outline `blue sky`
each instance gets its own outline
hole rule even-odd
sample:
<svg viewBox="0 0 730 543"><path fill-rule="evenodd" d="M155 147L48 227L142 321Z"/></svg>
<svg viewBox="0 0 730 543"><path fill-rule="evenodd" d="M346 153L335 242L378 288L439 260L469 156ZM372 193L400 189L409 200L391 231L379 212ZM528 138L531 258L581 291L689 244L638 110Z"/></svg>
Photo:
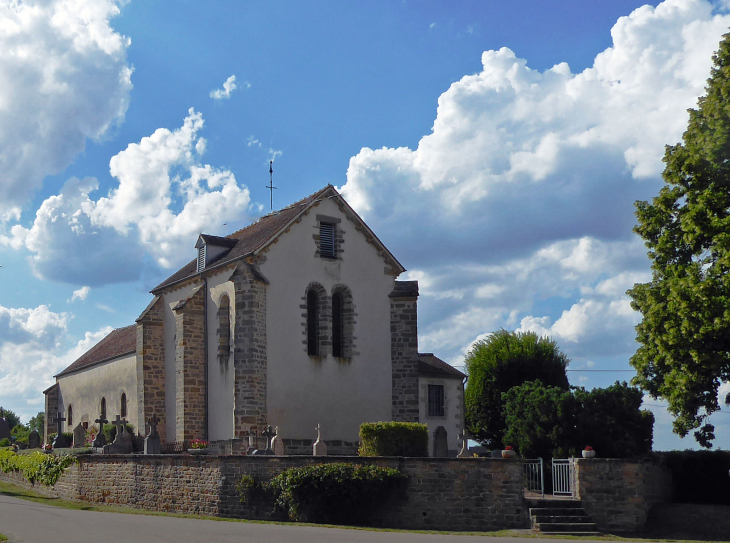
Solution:
<svg viewBox="0 0 730 543"><path fill-rule="evenodd" d="M459 366L471 342L498 328L536 331L553 336L573 361L572 384L594 387L632 378L628 361L635 348L632 329L638 320L623 292L635 282L649 278L644 246L632 233L634 200L650 198L659 189L664 144L677 143L709 73L711 53L730 24L725 8L699 0L668 0L664 3L618 2L205 2L30 1L19 4L0 0L0 208L0 269L5 287L0 292L0 403L27 418L42 408L41 393L53 376L112 329L132 323L151 298L147 291L193 256L197 231L222 235L248 224L268 209L268 161L274 158L275 208L286 205L330 183L336 185L420 284L420 346ZM662 408L652 407L656 414L655 449L693 447L694 441L670 435L670 420ZM730 414L718 413L716 446L730 447Z"/></svg>

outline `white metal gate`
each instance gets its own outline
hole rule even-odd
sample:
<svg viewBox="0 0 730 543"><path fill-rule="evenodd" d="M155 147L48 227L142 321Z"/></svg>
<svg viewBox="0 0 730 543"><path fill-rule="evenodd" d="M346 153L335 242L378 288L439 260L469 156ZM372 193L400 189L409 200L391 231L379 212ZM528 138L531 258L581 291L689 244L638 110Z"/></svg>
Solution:
<svg viewBox="0 0 730 543"><path fill-rule="evenodd" d="M552 473L553 495L558 496L565 496L572 497L575 495L574 488L574 464L573 459L552 459Z"/></svg>
<svg viewBox="0 0 730 543"><path fill-rule="evenodd" d="M537 459L525 459L523 462L524 487L527 492L539 493L543 498L545 489L544 484L544 478L543 461L542 457Z"/></svg>

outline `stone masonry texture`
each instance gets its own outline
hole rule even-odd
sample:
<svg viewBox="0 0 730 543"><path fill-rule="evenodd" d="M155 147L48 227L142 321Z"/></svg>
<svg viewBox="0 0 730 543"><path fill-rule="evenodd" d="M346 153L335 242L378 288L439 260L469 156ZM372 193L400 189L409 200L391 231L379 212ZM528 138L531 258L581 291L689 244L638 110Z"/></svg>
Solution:
<svg viewBox="0 0 730 543"><path fill-rule="evenodd" d="M146 434L146 421L155 414L159 418L158 431L162 442L166 441L165 402L165 352L164 329L164 303L162 297L157 297L150 306L137 321L137 349L136 353L137 377L137 387L139 432Z"/></svg>
<svg viewBox="0 0 730 543"><path fill-rule="evenodd" d="M195 457L187 455L79 456L79 464L70 467L53 488L35 485L34 490L48 495L80 500L96 504L116 504L148 510L239 518L264 519L272 518L271 509L255 503L252 507L241 505L236 486L242 475L249 475L258 481L265 482L286 468L333 462L348 462L396 468L409 477L403 494L374 521L376 526L415 529L456 530L490 530L529 527L528 512L523 499L521 462L513 460L470 458L472 459L281 457L210 456ZM0 473L0 478L28 488L32 486L19 473Z"/></svg>
<svg viewBox="0 0 730 543"><path fill-rule="evenodd" d="M204 343L204 324L205 290L199 287L185 303L178 304L175 309L176 329L176 440L207 439L206 405L206 367Z"/></svg>
<svg viewBox="0 0 730 543"><path fill-rule="evenodd" d="M672 488L671 473L665 468L648 460L595 459L577 459L575 472L578 494L584 508L601 531L614 533L639 531L644 527L649 511L655 504L671 502Z"/></svg>
<svg viewBox="0 0 730 543"><path fill-rule="evenodd" d="M56 432L56 425L51 421L57 414L59 406L59 384L55 384L48 389L45 395L45 429L44 440L46 440L49 435Z"/></svg>
<svg viewBox="0 0 730 543"><path fill-rule="evenodd" d="M234 282L235 294L234 361L235 383L234 410L234 438L241 438L250 430L262 431L267 421L267 347L266 324L266 282L250 263L240 263L230 279Z"/></svg>
<svg viewBox="0 0 730 543"><path fill-rule="evenodd" d="M418 341L417 308L418 286L417 281L396 281L396 285L390 297L391 352L392 370L392 420L402 422L419 422L418 357Z"/></svg>

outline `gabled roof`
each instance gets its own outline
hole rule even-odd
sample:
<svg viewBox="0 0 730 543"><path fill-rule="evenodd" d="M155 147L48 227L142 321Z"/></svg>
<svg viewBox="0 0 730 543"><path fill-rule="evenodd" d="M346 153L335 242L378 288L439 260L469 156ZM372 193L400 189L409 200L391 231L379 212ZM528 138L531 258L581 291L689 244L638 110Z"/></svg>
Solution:
<svg viewBox="0 0 730 543"><path fill-rule="evenodd" d="M464 379L466 375L449 364L435 356L433 353L418 353L419 363L419 374Z"/></svg>
<svg viewBox="0 0 730 543"><path fill-rule="evenodd" d="M56 376L62 376L85 368L101 362L122 356L132 354L136 352L136 342L137 336L136 329L136 325L131 325L126 327L113 330L113 331L83 355Z"/></svg>
<svg viewBox="0 0 730 543"><path fill-rule="evenodd" d="M385 258L391 261L391 265L400 273L406 270L403 267L341 196L331 184L313 194L278 211L268 214L252 224L223 238L216 236L201 235L197 241L210 239L212 244L222 246L232 244L230 251L217 258L213 264L207 266L203 272L197 272L197 259L192 260L160 284L152 289L150 293L157 294L169 287L212 269L218 268L235 261L255 254L264 249L304 212L323 198L337 198L346 208L352 219L357 222L383 253ZM230 240L225 243L219 240Z"/></svg>

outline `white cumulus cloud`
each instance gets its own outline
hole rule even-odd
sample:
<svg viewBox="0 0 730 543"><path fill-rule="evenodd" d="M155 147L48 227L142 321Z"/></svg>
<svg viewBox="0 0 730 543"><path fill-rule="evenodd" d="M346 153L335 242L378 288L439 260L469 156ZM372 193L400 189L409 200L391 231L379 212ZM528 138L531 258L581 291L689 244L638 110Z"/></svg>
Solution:
<svg viewBox="0 0 730 543"><path fill-rule="evenodd" d="M102 138L112 124L123 118L129 103L132 68L127 64L126 52L131 40L112 30L109 21L119 13L118 3L111 0L29 0L23 1L1 0L0 6L0 142L0 222L19 217L21 208L41 185L45 176L62 171L78 153L84 149L86 140Z"/></svg>
<svg viewBox="0 0 730 543"><path fill-rule="evenodd" d="M235 75L231 75L223 84L223 89L216 89L210 92L210 97L216 100L228 99L233 91L237 88ZM246 81L247 88L251 86Z"/></svg>
<svg viewBox="0 0 730 543"><path fill-rule="evenodd" d="M87 297L90 291L90 286L84 286L74 291L70 300L68 301L73 302L78 299L84 301Z"/></svg>

